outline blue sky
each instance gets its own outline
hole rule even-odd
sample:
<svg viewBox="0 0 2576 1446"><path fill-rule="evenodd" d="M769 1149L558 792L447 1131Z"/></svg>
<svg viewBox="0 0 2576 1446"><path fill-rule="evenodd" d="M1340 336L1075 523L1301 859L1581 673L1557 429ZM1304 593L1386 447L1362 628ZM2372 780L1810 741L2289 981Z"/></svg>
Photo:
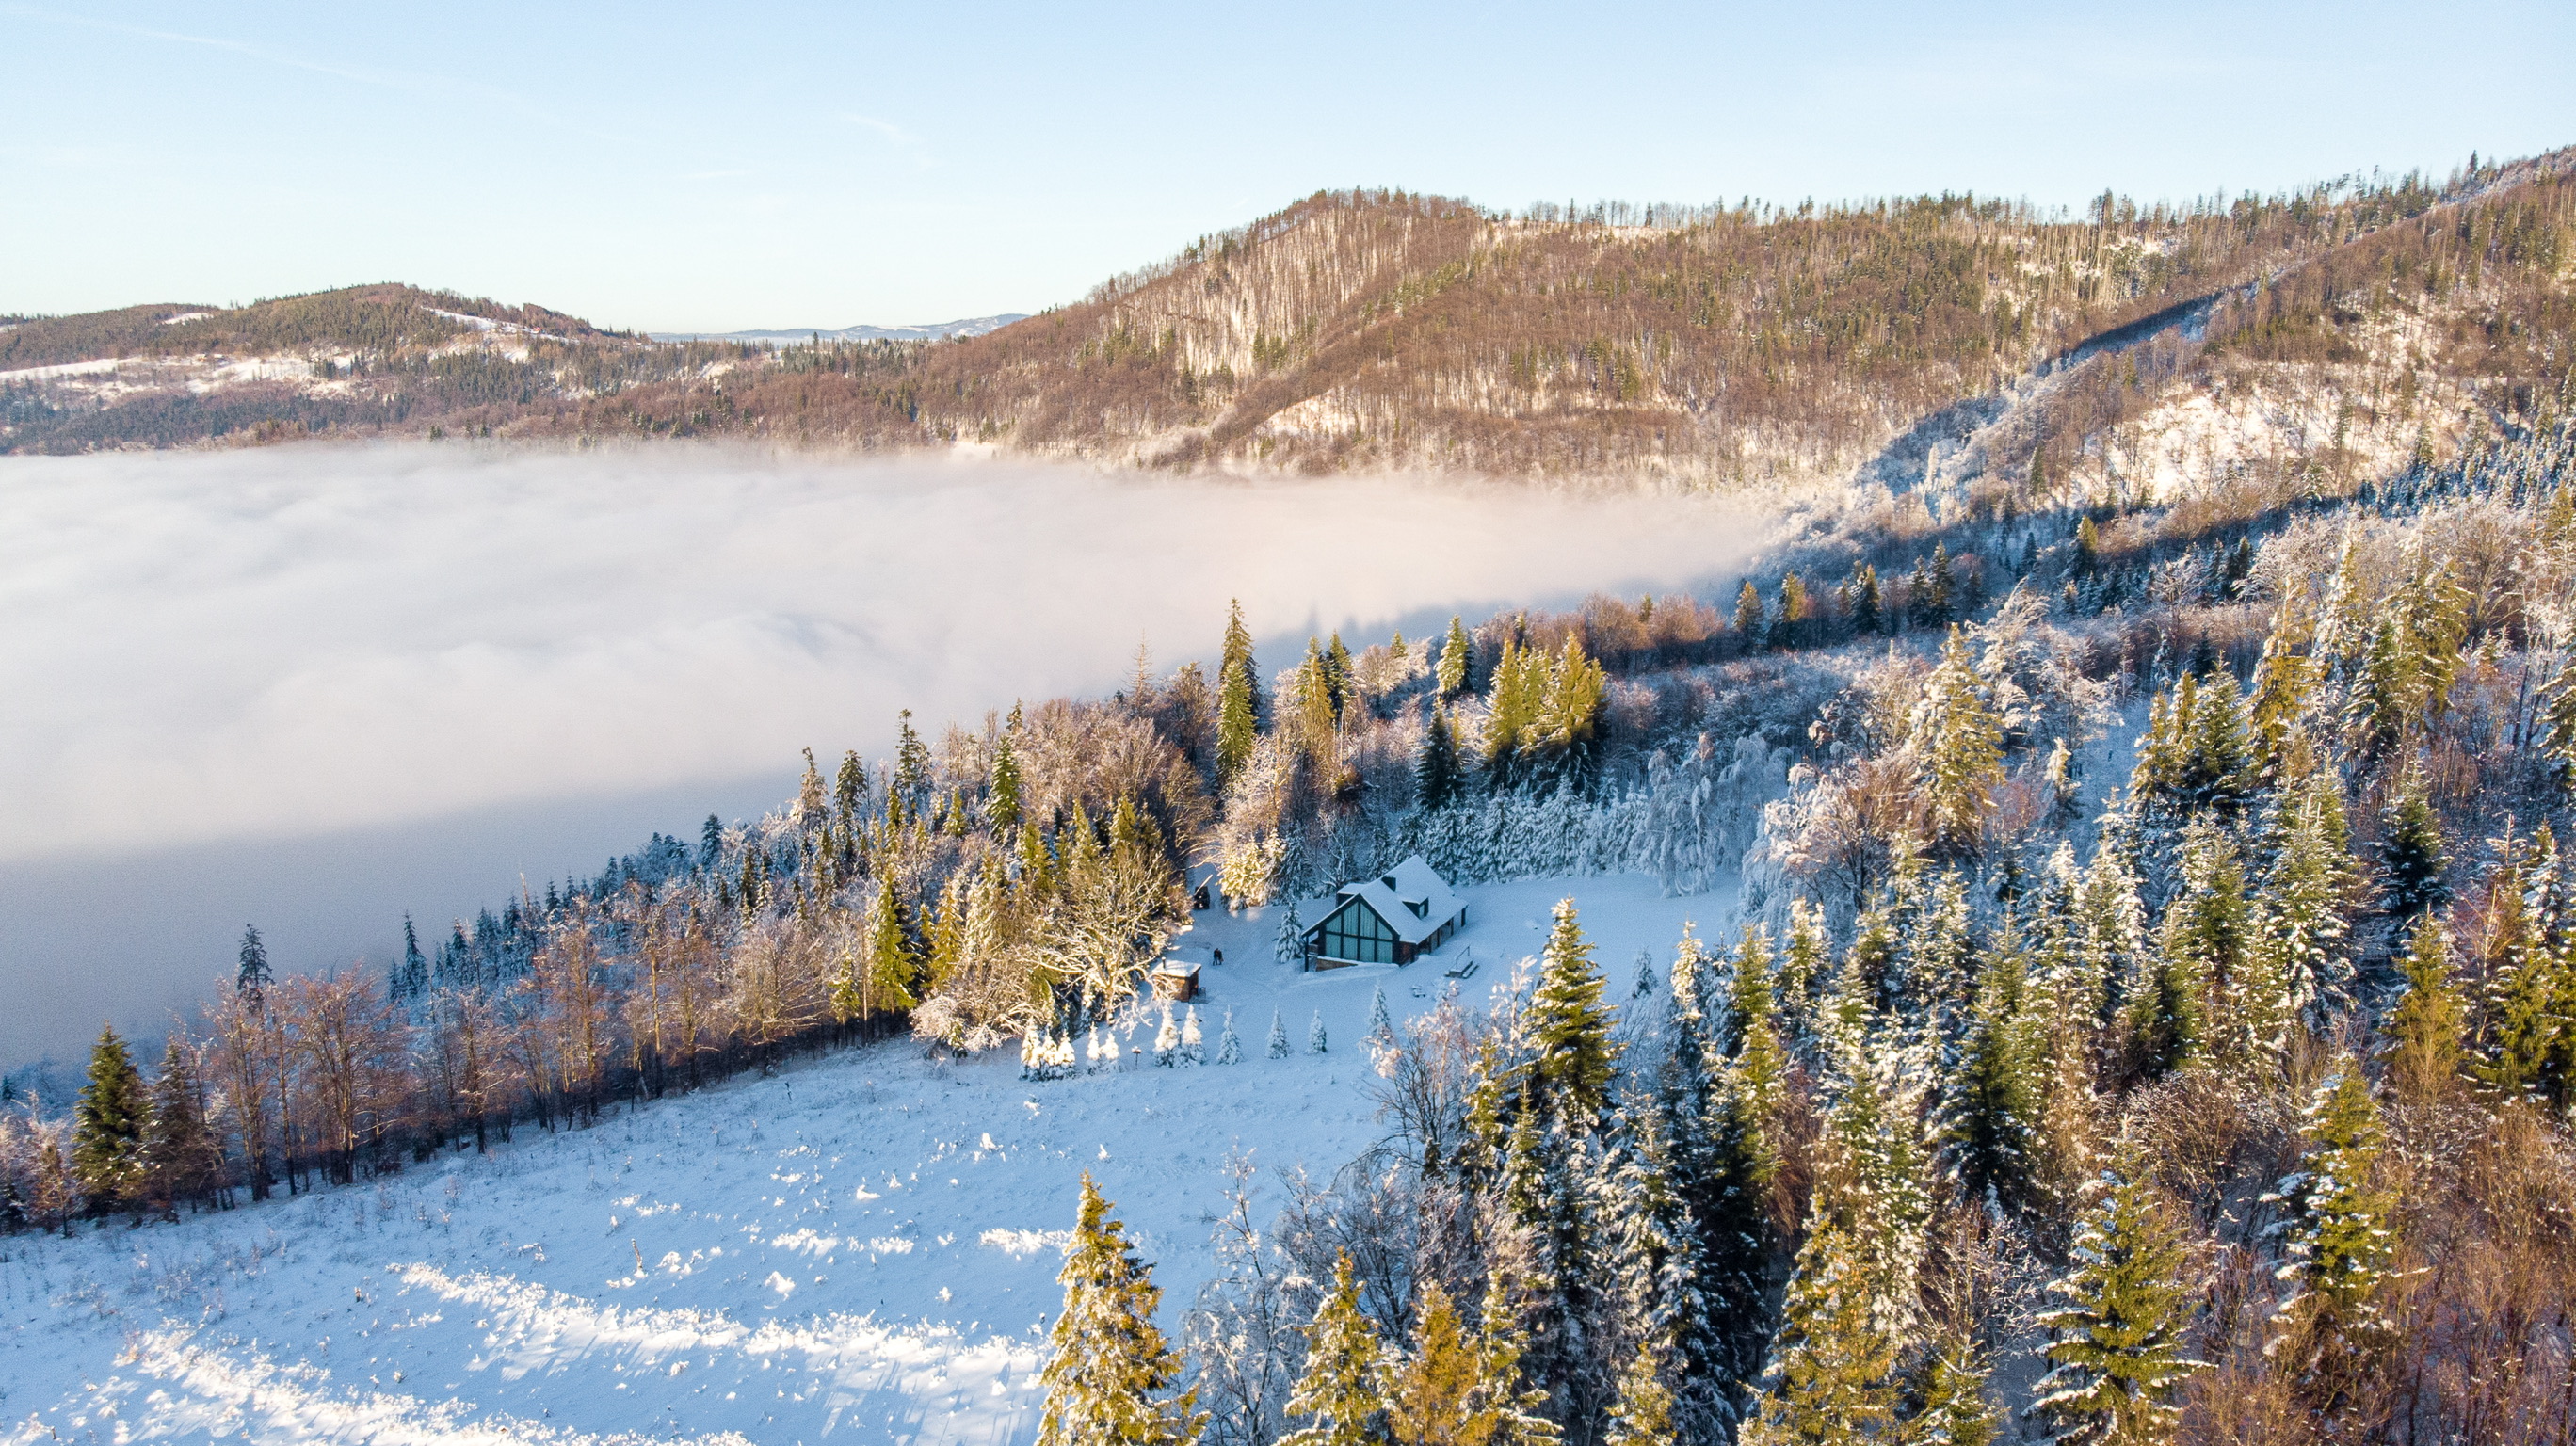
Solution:
<svg viewBox="0 0 2576 1446"><path fill-rule="evenodd" d="M2527 3L2408 5L1164 5L489 4L0 4L1 311L67 312L149 300L221 303L384 278L549 304L610 325L671 329L913 322L1046 306L1321 187L1393 185L1517 207L1536 199L1786 200L1965 188L2072 205L2108 186L2146 198L2280 187L2370 167L2447 169L2469 153L2520 155L2576 140L2576 5Z"/></svg>

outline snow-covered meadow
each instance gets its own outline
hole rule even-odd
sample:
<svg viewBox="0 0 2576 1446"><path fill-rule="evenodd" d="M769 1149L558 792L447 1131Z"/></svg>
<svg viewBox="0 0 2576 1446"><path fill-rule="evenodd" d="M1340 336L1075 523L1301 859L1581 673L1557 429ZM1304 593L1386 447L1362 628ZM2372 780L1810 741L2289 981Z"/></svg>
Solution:
<svg viewBox="0 0 2576 1446"><path fill-rule="evenodd" d="M1333 1172L1379 1136L1362 1036L1378 988L1398 1020L1432 1008L1467 959L1461 999L1478 1005L1543 943L1551 904L1572 895L1615 999L1627 1001L1640 950L1666 964L1685 920L1716 936L1733 910L1730 892L1664 899L1650 879L1629 877L1533 880L1468 889L1469 927L1418 963L1305 974L1271 961L1275 917L1202 914L1189 942L1222 948L1229 962L1204 971L1201 1011L1211 1061L1230 1012L1243 1046L1240 1064L1159 1069L1132 1052L1126 1068L1040 1084L1021 1081L1012 1054L940 1062L904 1039L835 1054L613 1115L595 1128L550 1136L529 1128L487 1157L450 1156L362 1185L161 1225L0 1242L0 1441L673 1441L1013 1443L1035 1436L1043 1333L1059 1302L1054 1278L1081 1171L1093 1171L1155 1266L1171 1330L1211 1272L1210 1234L1237 1153L1260 1169L1262 1211L1280 1202L1276 1171ZM1276 1013L1293 1052L1272 1060L1263 1047ZM1304 1049L1317 1014L1331 1044L1320 1057ZM1149 1050L1156 1020L1147 1015L1124 1043Z"/></svg>

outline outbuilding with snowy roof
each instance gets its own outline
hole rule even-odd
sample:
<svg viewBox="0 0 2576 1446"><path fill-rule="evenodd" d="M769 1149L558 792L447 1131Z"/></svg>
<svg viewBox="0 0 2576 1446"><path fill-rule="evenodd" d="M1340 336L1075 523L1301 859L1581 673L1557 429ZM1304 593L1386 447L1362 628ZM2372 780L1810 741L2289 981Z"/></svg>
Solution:
<svg viewBox="0 0 2576 1446"><path fill-rule="evenodd" d="M1466 923L1467 907L1418 853L1382 875L1346 885L1338 891L1338 904L1304 934L1307 968L1328 969L1361 963L1407 963L1436 949Z"/></svg>

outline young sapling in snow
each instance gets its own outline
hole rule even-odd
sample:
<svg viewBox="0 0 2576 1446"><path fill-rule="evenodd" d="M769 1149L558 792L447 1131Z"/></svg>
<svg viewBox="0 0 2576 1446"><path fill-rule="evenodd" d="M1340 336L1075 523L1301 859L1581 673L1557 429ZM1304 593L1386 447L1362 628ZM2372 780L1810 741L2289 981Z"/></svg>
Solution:
<svg viewBox="0 0 2576 1446"><path fill-rule="evenodd" d="M1167 1002L1162 1009L1160 1024L1153 1043L1153 1064L1162 1067L1172 1067L1178 1060L1180 1045L1180 1035L1172 1012Z"/></svg>
<svg viewBox="0 0 2576 1446"><path fill-rule="evenodd" d="M1267 1054L1270 1059L1281 1059L1288 1057L1290 1050L1289 1042L1280 1013L1274 1009L1274 1017L1267 1041Z"/></svg>
<svg viewBox="0 0 2576 1446"><path fill-rule="evenodd" d="M1319 1055L1327 1053L1327 1037L1325 1027L1319 1009L1312 1017L1308 1036L1307 1047L1309 1053Z"/></svg>
<svg viewBox="0 0 2576 1446"><path fill-rule="evenodd" d="M1228 1011L1225 1017L1215 1063L1221 1065L1231 1065L1239 1063L1241 1056L1241 1046L1234 1024L1232 1013Z"/></svg>
<svg viewBox="0 0 2576 1446"><path fill-rule="evenodd" d="M1382 981L1374 989L1366 1036L1370 1042L1391 1042L1395 1036Z"/></svg>
<svg viewBox="0 0 2576 1446"><path fill-rule="evenodd" d="M1179 1062L1194 1065L1204 1064L1206 1056L1201 1024L1195 1006L1191 1005L1187 1009L1185 1019L1182 1025L1179 1049Z"/></svg>

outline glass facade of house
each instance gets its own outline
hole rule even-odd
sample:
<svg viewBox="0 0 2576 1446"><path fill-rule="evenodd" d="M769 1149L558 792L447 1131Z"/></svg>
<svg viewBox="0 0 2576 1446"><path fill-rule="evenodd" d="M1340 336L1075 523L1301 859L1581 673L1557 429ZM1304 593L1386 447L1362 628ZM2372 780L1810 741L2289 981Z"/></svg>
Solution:
<svg viewBox="0 0 2576 1446"><path fill-rule="evenodd" d="M1362 899L1350 898L1323 921L1318 930L1319 955L1323 958L1361 963L1389 963L1398 962L1398 941L1392 929Z"/></svg>

